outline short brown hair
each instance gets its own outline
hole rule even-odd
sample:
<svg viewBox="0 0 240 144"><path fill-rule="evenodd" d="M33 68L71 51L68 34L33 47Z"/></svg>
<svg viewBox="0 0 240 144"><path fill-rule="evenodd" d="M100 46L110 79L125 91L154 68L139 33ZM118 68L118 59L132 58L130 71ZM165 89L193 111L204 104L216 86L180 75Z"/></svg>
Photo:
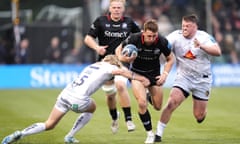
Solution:
<svg viewBox="0 0 240 144"><path fill-rule="evenodd" d="M189 15L183 16L182 20L195 23L198 24L198 18L196 14L191 14Z"/></svg>
<svg viewBox="0 0 240 144"><path fill-rule="evenodd" d="M158 32L158 25L156 20L152 19L148 20L144 23L144 31L149 30L153 32Z"/></svg>

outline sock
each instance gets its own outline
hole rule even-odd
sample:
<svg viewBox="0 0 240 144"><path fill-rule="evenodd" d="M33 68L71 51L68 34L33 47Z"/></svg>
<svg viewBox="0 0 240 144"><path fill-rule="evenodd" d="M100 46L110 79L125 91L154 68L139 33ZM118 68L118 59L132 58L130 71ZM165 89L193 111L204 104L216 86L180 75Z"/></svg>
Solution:
<svg viewBox="0 0 240 144"><path fill-rule="evenodd" d="M69 137L72 137L82 128L87 124L92 117L93 113L90 113L87 112L83 113L78 117L69 133L65 136Z"/></svg>
<svg viewBox="0 0 240 144"><path fill-rule="evenodd" d="M163 136L163 132L166 126L167 125L163 123L159 121L158 121L156 135L163 137L161 136Z"/></svg>
<svg viewBox="0 0 240 144"><path fill-rule="evenodd" d="M139 116L141 120L146 131L151 131L152 129L151 117L149 111L147 110L144 114L140 114L139 112Z"/></svg>
<svg viewBox="0 0 240 144"><path fill-rule="evenodd" d="M112 120L117 120L118 116L117 118L117 109L116 108L114 109L110 109L109 112L112 118Z"/></svg>
<svg viewBox="0 0 240 144"><path fill-rule="evenodd" d="M38 133L45 131L46 128L45 123L36 123L28 127L21 131L22 135L22 137L29 135L35 134Z"/></svg>
<svg viewBox="0 0 240 144"><path fill-rule="evenodd" d="M126 123L128 121L132 121L131 110L131 108L129 107L124 107L122 108L124 113Z"/></svg>

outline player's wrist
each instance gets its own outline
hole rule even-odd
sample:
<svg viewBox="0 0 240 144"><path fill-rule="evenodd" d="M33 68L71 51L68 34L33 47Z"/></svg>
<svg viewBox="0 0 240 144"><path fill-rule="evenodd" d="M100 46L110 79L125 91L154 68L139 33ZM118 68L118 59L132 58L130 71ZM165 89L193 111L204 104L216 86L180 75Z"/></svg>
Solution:
<svg viewBox="0 0 240 144"><path fill-rule="evenodd" d="M169 73L166 71L164 71L163 74L165 74L167 77Z"/></svg>
<svg viewBox="0 0 240 144"><path fill-rule="evenodd" d="M135 80L135 74L136 73L132 72L132 75L131 79L134 80Z"/></svg>

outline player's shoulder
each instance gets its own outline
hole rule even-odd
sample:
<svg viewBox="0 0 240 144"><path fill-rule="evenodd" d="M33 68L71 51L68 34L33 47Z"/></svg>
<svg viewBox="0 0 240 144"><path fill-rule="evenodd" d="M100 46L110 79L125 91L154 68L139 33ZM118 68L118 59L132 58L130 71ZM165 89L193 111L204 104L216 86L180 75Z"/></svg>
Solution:
<svg viewBox="0 0 240 144"><path fill-rule="evenodd" d="M134 21L131 17L127 16L123 16L123 20L126 21L133 22Z"/></svg>
<svg viewBox="0 0 240 144"><path fill-rule="evenodd" d="M179 30L176 30L172 32L169 34L167 35L174 35L178 36L176 35L182 36L182 30L178 29Z"/></svg>
<svg viewBox="0 0 240 144"><path fill-rule="evenodd" d="M197 35L204 35L208 36L209 34L206 32L202 30L197 30Z"/></svg>

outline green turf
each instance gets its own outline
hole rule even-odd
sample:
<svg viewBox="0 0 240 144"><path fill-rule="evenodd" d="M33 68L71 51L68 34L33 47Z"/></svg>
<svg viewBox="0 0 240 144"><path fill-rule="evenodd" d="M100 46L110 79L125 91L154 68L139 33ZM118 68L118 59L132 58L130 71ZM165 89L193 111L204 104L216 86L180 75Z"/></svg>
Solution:
<svg viewBox="0 0 240 144"><path fill-rule="evenodd" d="M240 144L240 88L214 88L209 102L208 111L208 115L204 123L198 124L193 117L192 112L192 107L191 98L187 99L175 112L165 131L162 144ZM27 90L0 90L0 139L18 129L22 129L33 123L38 122L45 121L54 104L60 89L51 89L49 90L43 89ZM146 137L146 134L138 117L137 110L136 100L132 96L132 107L133 119L137 126L136 131L129 133L127 132L123 117L123 114L121 110L120 127L118 134L113 135L110 130L110 125L111 121L105 101L105 97L102 91L100 90L93 96L97 103L97 109L93 118L76 136L80 141L80 144L143 144ZM59 144L63 143L63 138L72 126L73 123L78 115L72 112L69 112L54 130L39 134L26 137L16 143L21 144ZM149 109L152 115L153 127L155 131L160 112L154 111L149 104ZM169 93L169 89L165 89L164 105Z"/></svg>

